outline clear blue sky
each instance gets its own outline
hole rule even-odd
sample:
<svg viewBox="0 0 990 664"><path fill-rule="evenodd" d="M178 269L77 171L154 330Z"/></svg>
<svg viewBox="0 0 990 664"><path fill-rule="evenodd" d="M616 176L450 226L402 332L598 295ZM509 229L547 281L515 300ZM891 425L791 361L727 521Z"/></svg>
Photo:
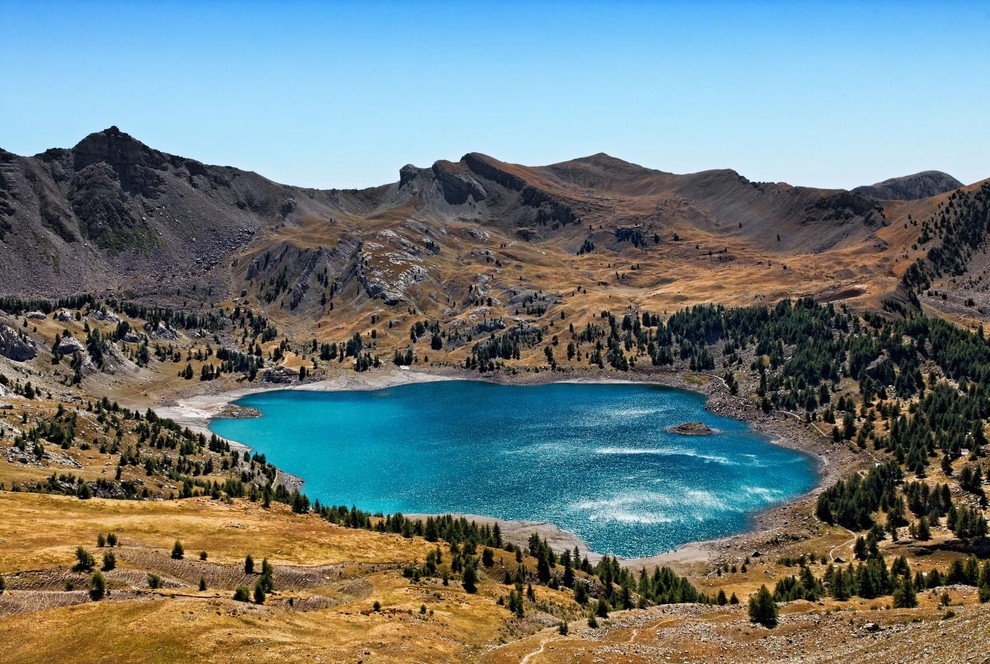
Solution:
<svg viewBox="0 0 990 664"><path fill-rule="evenodd" d="M990 177L990 3L984 2L454 2L349 3L285 2L32 2L0 0L0 146L22 155L73 145L88 133L115 125L155 148L213 163L254 170L279 182L318 187L361 187L398 180L398 168L409 162L422 166L477 150L516 163L545 164L602 151L650 167L681 173L728 166L752 179L844 188L931 168L945 170L967 183Z"/></svg>

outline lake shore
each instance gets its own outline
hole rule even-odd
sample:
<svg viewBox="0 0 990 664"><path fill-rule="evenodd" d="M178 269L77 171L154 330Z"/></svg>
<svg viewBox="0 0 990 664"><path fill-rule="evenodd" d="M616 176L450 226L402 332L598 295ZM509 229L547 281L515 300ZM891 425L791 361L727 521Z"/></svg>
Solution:
<svg viewBox="0 0 990 664"><path fill-rule="evenodd" d="M374 390L409 384L451 380L471 380L512 385L537 385L555 382L605 384L649 384L699 393L706 397L706 409L716 414L745 422L754 430L767 435L771 443L809 454L817 461L818 481L813 490L790 501L773 506L755 515L748 530L725 538L687 543L673 550L642 558L623 559L624 564L635 569L663 565L684 569L703 567L712 561L741 559L753 552L771 550L777 543L803 537L820 526L813 514L813 503L818 493L841 476L871 462L845 444L836 444L814 423L806 424L798 414L777 411L767 414L741 397L731 395L725 383L717 376L669 371L653 371L631 374L630 378L617 378L613 372L589 371L580 374L543 371L510 375L486 375L457 369L403 370L389 368L359 373L345 372L328 379L300 384L275 384L225 389L178 399L156 408L157 413L197 432L212 435L208 427L212 419L255 415L241 412L234 402L248 395L277 390L334 391ZM558 550L576 548L593 562L601 558L601 554L590 550L581 538L551 523L543 521L508 521L487 516L457 514L480 523L498 523L506 540L523 546L534 531ZM280 481L290 489L302 487L302 479L280 472ZM248 449L243 444L230 441L237 449ZM426 518L426 514L406 516Z"/></svg>

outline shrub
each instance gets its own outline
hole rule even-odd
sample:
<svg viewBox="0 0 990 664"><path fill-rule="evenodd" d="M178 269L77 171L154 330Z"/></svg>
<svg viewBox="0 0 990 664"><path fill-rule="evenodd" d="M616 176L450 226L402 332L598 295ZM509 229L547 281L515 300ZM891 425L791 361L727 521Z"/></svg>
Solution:
<svg viewBox="0 0 990 664"><path fill-rule="evenodd" d="M201 551L199 554L199 560L202 561L206 561L208 557L208 555L206 551Z"/></svg>
<svg viewBox="0 0 990 664"><path fill-rule="evenodd" d="M264 589L264 585L260 578L255 584L253 594L255 604L264 604L266 594Z"/></svg>
<svg viewBox="0 0 990 664"><path fill-rule="evenodd" d="M97 571L92 576L90 584L91 587L89 593L92 600L97 601L101 600L106 595L106 580L104 576L101 572Z"/></svg>
<svg viewBox="0 0 990 664"><path fill-rule="evenodd" d="M244 570L245 574L254 574L254 561L252 555L248 554L245 559Z"/></svg>
<svg viewBox="0 0 990 664"><path fill-rule="evenodd" d="M250 602L250 595L249 591L247 587L243 585L239 585L236 589L233 596L233 601L246 602Z"/></svg>
<svg viewBox="0 0 990 664"><path fill-rule="evenodd" d="M152 589L158 589L162 587L163 583L161 578L155 574L149 573L147 576L148 587Z"/></svg>
<svg viewBox="0 0 990 664"><path fill-rule="evenodd" d="M87 572L93 569L95 562L94 557L90 554L81 546L78 546L76 552L77 563L74 567L74 571L83 571Z"/></svg>
<svg viewBox="0 0 990 664"><path fill-rule="evenodd" d="M183 546L180 541L176 540L173 546L171 553L171 558L174 559L180 560L184 558L184 550Z"/></svg>
<svg viewBox="0 0 990 664"><path fill-rule="evenodd" d="M118 536L114 533L108 533L106 540L107 546L114 547L118 545Z"/></svg>
<svg viewBox="0 0 990 664"><path fill-rule="evenodd" d="M204 577L201 577L199 581L199 591L206 591L207 589L207 585Z"/></svg>
<svg viewBox="0 0 990 664"><path fill-rule="evenodd" d="M115 555L112 551L106 551L103 556L103 560L102 571L110 571L116 568L116 562Z"/></svg>

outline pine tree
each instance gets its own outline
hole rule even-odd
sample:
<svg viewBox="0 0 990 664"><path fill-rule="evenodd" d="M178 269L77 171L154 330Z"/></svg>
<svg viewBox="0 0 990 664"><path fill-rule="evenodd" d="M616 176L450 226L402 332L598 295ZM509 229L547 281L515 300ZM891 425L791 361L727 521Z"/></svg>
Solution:
<svg viewBox="0 0 990 664"><path fill-rule="evenodd" d="M766 627L771 628L776 626L778 622L778 609L772 595L764 584L761 586L757 593L749 599L749 617L751 622L762 624Z"/></svg>
<svg viewBox="0 0 990 664"><path fill-rule="evenodd" d="M473 559L469 559L467 563L464 566L462 577L462 585L466 592L473 594L477 591L477 583L478 579Z"/></svg>
<svg viewBox="0 0 990 664"><path fill-rule="evenodd" d="M906 576L897 587L893 594L893 606L896 608L913 608L917 606L917 601L915 589L910 576Z"/></svg>

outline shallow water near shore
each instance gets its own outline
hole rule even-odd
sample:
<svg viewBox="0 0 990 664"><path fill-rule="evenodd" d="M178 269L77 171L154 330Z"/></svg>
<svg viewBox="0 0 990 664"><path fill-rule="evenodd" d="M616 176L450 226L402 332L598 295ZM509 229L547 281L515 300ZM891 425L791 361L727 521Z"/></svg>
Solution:
<svg viewBox="0 0 990 664"><path fill-rule="evenodd" d="M713 539L747 530L755 513L809 491L817 482L814 458L806 454L774 445L743 423L706 412L704 395L652 385L555 383L532 386L507 386L471 381L443 381L368 391L327 392L281 391L249 395L235 403L262 411L261 419L217 419L209 426L216 434L247 444L284 471L302 477L309 498L387 513L474 513L509 520L548 521L582 538L595 552L642 558L694 541ZM687 421L701 422L719 432L708 436L682 436L665 430Z"/></svg>

